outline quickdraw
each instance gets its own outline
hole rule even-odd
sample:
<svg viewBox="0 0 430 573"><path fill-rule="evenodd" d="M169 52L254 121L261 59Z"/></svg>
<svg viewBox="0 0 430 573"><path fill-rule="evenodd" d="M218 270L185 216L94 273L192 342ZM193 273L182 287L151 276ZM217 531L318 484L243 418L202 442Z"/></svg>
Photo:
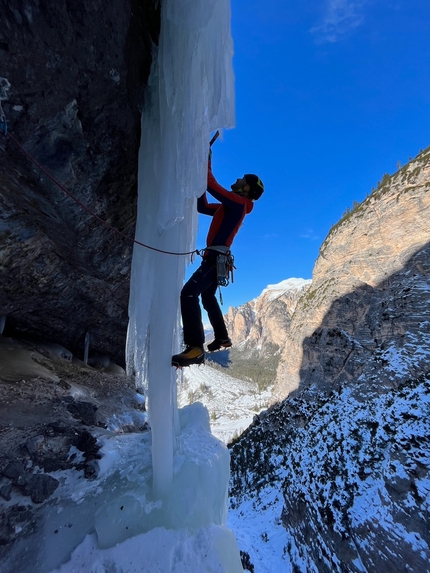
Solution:
<svg viewBox="0 0 430 573"><path fill-rule="evenodd" d="M234 260L233 256L229 251L225 254L221 253L217 255L217 278L218 286L227 287L230 282L230 276L232 284L234 282L233 278Z"/></svg>
<svg viewBox="0 0 430 573"><path fill-rule="evenodd" d="M219 294L220 304L223 305L223 299L221 291L221 287L227 287L230 282L230 276L232 284L234 282L233 277L234 262L234 258L230 251L226 252L228 253L222 254L223 253L218 254L217 259L216 265L217 271L217 278L218 288Z"/></svg>

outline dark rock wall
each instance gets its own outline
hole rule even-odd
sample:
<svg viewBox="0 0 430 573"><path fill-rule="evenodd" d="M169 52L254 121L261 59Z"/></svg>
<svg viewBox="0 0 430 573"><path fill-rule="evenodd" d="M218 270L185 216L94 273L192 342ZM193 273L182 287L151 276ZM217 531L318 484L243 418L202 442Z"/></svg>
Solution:
<svg viewBox="0 0 430 573"><path fill-rule="evenodd" d="M159 31L159 0L114 0L110 2L73 0L0 0L2 19L0 31L0 93L2 106L8 122L8 136L0 135L0 317L7 316L5 334L40 337L58 342L81 356L86 331L90 333L92 351L106 354L123 364L126 331L132 243L107 228L81 208L29 160L18 143L66 189L98 216L130 238L134 236L137 189L137 159L140 136L140 116L144 100L144 90L151 66L153 46L157 44Z"/></svg>

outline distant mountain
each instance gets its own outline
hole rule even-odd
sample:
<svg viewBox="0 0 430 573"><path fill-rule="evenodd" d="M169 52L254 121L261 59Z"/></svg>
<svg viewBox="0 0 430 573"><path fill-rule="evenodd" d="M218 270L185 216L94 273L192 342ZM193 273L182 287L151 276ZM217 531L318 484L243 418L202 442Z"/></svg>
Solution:
<svg viewBox="0 0 430 573"><path fill-rule="evenodd" d="M348 211L322 243L309 288L303 290L292 314L278 366L271 407L253 420L252 426L231 446L231 520L240 537L239 547L249 554L249 562L260 565L270 560L270 567L260 569L326 573L354 572L391 573L395 571L430 572L430 535L428 525L430 491L430 147L392 176L385 175L371 195Z"/></svg>
<svg viewBox="0 0 430 573"><path fill-rule="evenodd" d="M202 367L191 367L184 372L183 381L178 388L178 402L180 406L200 400L207 408L210 413L212 432L226 443L235 438L249 426L256 414L267 408L270 402L279 356L287 335L292 315L300 297L311 284L310 280L291 278L280 283L267 286L257 298L237 308L230 307L225 318L233 344L232 348L207 355L206 365ZM210 325L205 325L205 336L208 341L213 336Z"/></svg>
<svg viewBox="0 0 430 573"><path fill-rule="evenodd" d="M184 370L182 382L178 386L178 402L179 408L197 401L204 404L209 413L212 433L226 444L230 442L239 435L251 424L254 416L269 406L272 386L266 390L259 391L257 384L249 380L240 380L228 375L227 371L221 369L215 370L209 361L206 365L194 366ZM224 351L217 353L222 355Z"/></svg>
<svg viewBox="0 0 430 573"><path fill-rule="evenodd" d="M290 278L279 283L267 286L258 297L238 307L230 307L225 317L228 330L234 347L222 353L214 353L208 356L208 363L235 378L256 383L259 391L263 391L273 386L279 361L290 327L291 320L298 301L303 294L310 287L311 281L303 279Z"/></svg>
<svg viewBox="0 0 430 573"><path fill-rule="evenodd" d="M258 297L236 308L230 307L226 316L227 327L234 345L242 344L242 348L253 349L264 355L275 346L279 349L284 345L294 311L301 295L309 288L311 281L302 279L290 278L279 283L267 286Z"/></svg>

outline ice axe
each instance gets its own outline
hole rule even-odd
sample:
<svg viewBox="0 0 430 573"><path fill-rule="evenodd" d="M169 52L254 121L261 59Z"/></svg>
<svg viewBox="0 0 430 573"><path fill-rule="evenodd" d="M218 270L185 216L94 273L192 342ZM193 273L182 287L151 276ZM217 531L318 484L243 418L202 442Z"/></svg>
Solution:
<svg viewBox="0 0 430 573"><path fill-rule="evenodd" d="M220 133L218 129L210 141L209 146L212 147L212 146L219 136L220 134Z"/></svg>

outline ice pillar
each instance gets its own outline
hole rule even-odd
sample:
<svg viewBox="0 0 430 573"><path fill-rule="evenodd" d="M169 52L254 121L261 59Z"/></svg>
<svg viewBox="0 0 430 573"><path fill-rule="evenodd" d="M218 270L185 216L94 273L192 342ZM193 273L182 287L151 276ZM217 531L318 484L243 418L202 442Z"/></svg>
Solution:
<svg viewBox="0 0 430 573"><path fill-rule="evenodd" d="M211 131L234 125L234 99L229 0L162 0L160 41L151 74L143 111L138 184L138 207L136 237L138 241L164 251L185 252L194 249L196 225L196 198L205 191L208 144ZM173 481L173 457L175 446L175 426L176 413L175 372L170 365L171 354L179 350L179 294L183 282L186 257L165 254L135 245L132 268L127 347L127 369L136 373L139 383L147 388L149 418L152 432L152 449L155 492L161 495L167 491Z"/></svg>

